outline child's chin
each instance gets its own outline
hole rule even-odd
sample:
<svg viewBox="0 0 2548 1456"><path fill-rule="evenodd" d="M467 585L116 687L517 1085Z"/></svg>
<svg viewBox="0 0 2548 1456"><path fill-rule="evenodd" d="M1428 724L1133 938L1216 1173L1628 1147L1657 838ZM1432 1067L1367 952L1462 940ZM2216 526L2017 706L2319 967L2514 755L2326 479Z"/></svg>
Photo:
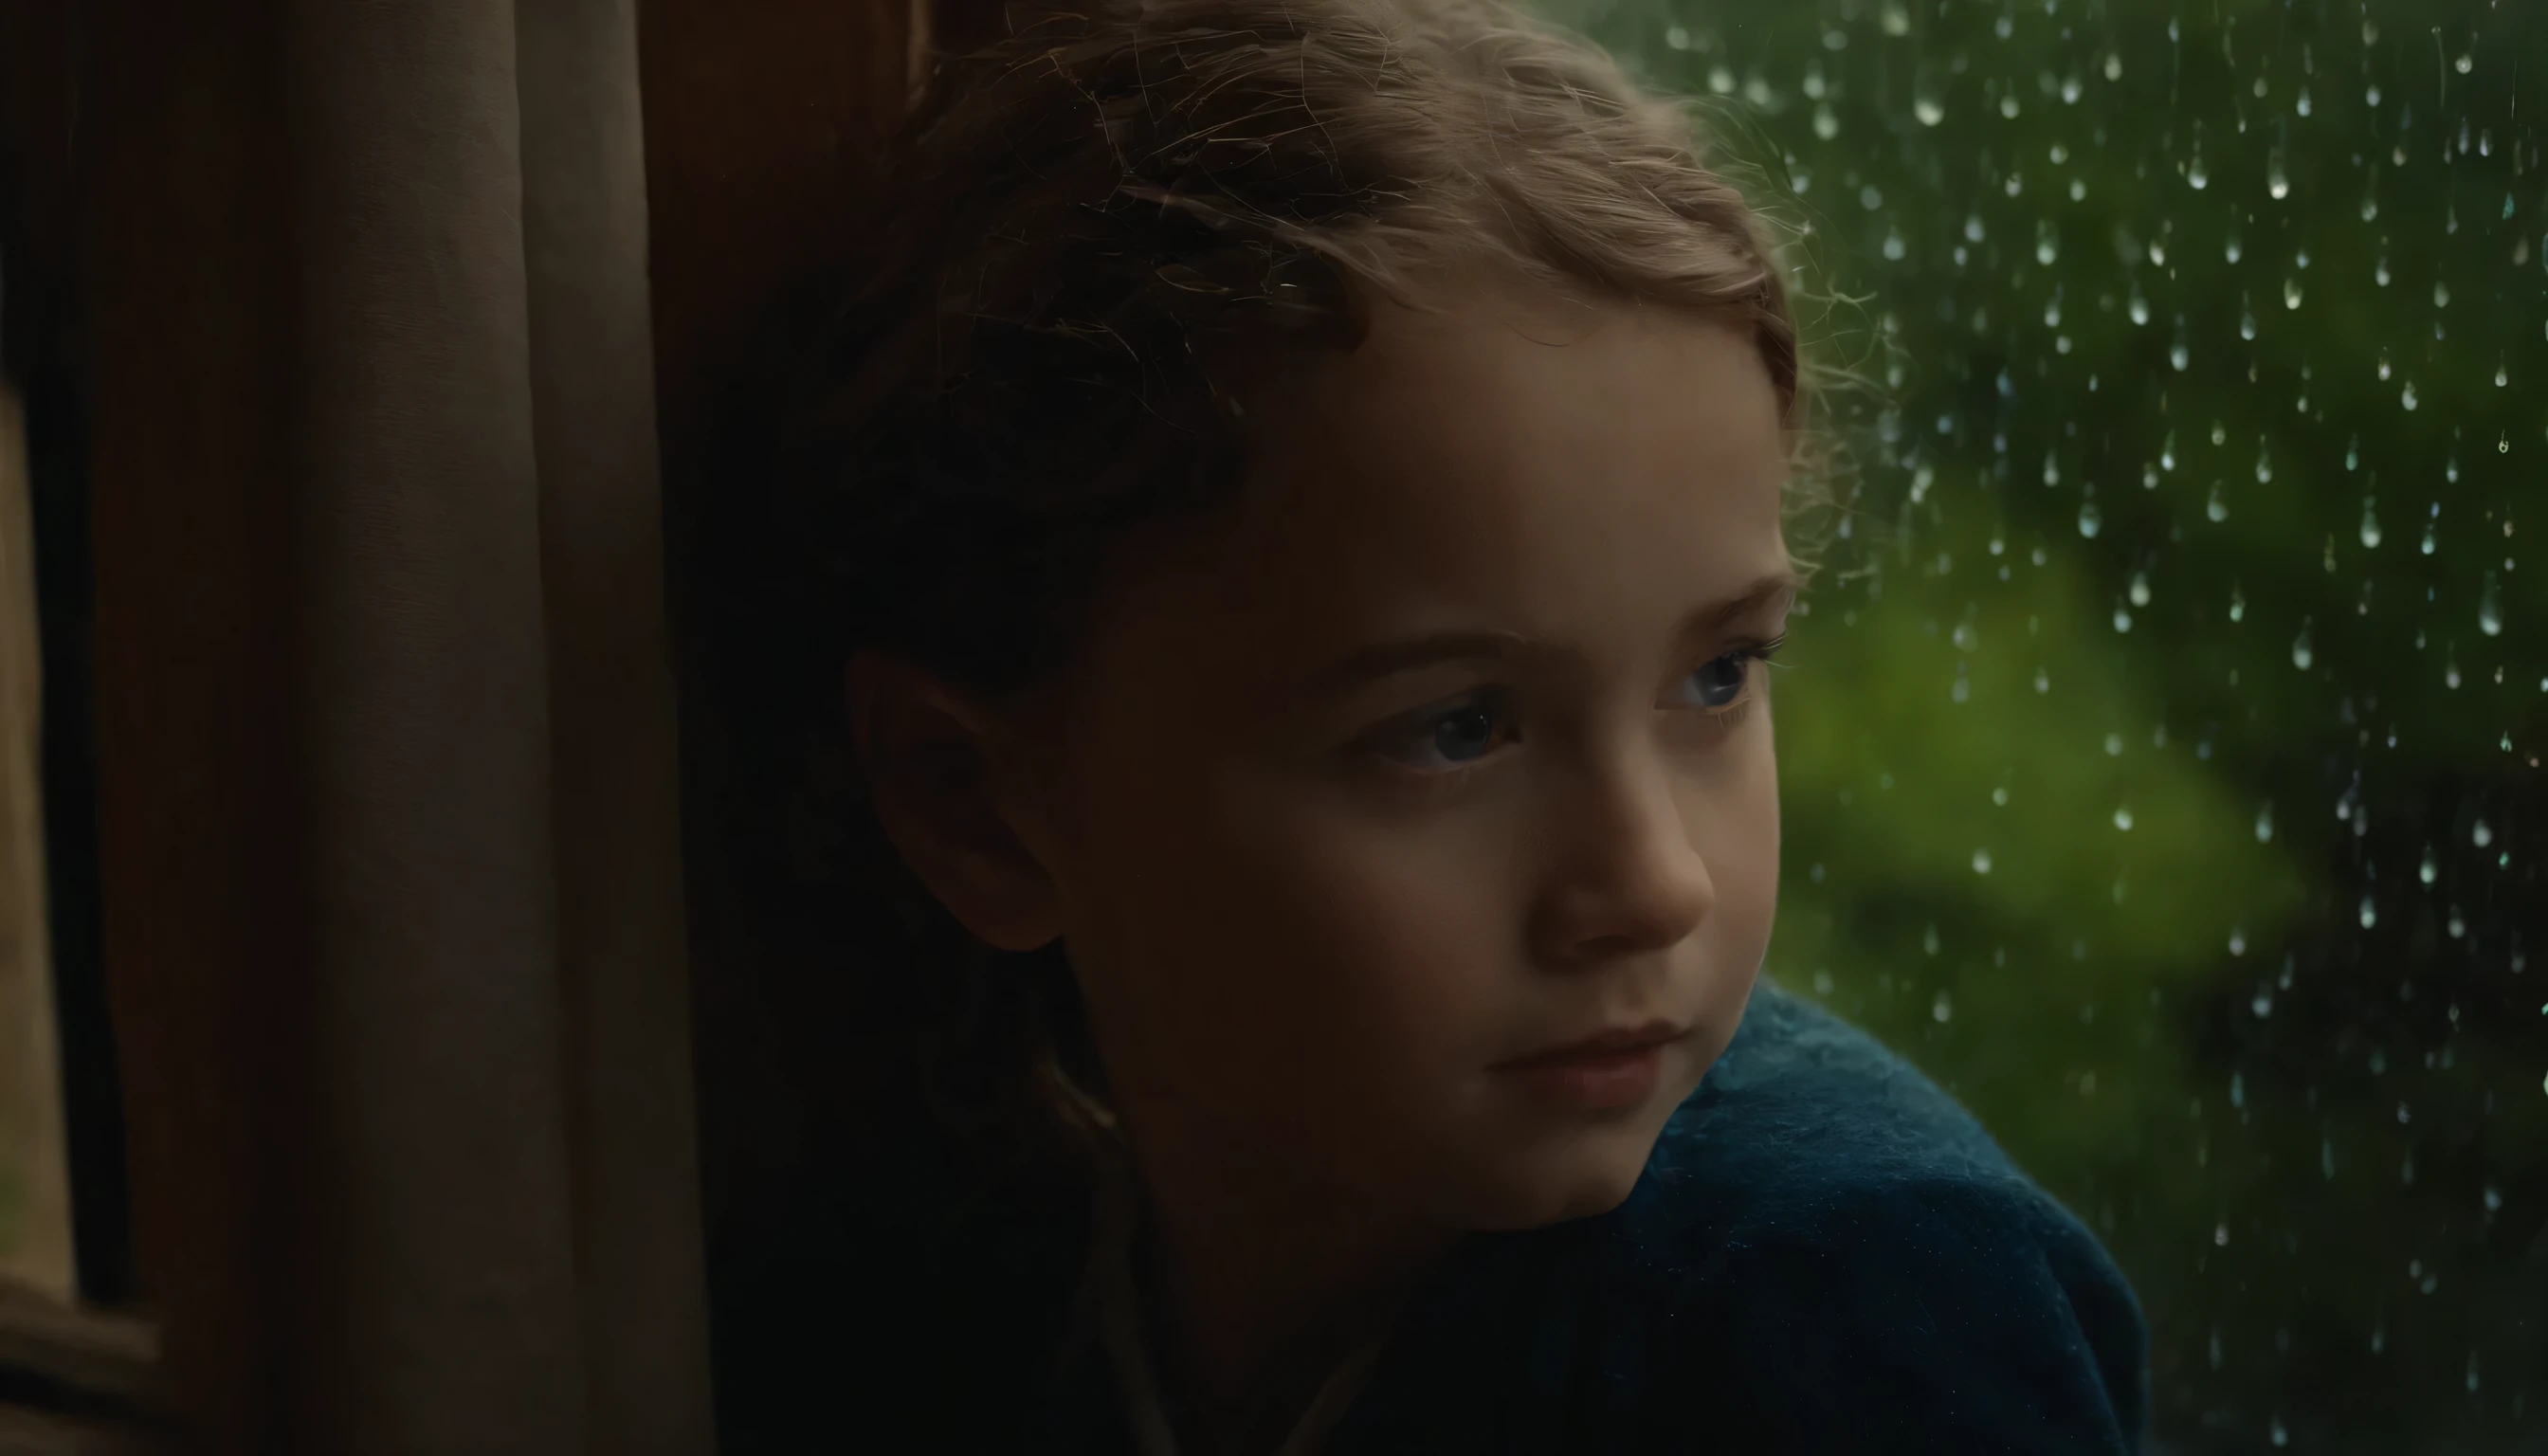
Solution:
<svg viewBox="0 0 2548 1456"><path fill-rule="evenodd" d="M1478 1231L1522 1231L1607 1213L1627 1200L1642 1173L1653 1139L1647 1138L1635 1147L1579 1146L1538 1166L1510 1169L1465 1223Z"/></svg>

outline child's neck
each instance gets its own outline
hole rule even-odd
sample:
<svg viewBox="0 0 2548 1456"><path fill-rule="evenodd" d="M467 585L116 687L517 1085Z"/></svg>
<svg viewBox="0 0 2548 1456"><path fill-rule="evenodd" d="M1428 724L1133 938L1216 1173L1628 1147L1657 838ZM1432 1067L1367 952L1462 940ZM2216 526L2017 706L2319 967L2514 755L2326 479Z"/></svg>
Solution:
<svg viewBox="0 0 2548 1456"><path fill-rule="evenodd" d="M1332 1375L1371 1341L1383 1337L1414 1284L1453 1241L1450 1233L1340 1205L1332 1194L1233 1182L1168 1166L1144 1170L1149 1228L1143 1277L1163 1338L1157 1362L1195 1427L1183 1433L1191 1456L1264 1456L1278 1448Z"/></svg>

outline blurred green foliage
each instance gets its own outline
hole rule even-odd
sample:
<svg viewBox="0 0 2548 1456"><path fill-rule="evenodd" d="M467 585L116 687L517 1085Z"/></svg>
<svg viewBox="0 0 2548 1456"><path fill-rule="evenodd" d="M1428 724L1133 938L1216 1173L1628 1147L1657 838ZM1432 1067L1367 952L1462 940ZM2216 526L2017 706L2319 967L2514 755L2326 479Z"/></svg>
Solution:
<svg viewBox="0 0 2548 1456"><path fill-rule="evenodd" d="M1832 394L1832 425L1857 458L1856 501L1777 682L1789 864L1772 970L1872 1028L1952 1088L2116 1249L2148 1306L2163 1450L2541 1451L2548 1437L2548 562L2527 548L2548 526L2548 189L2534 110L2548 103L2548 8L2522 3L2263 2L1544 0L1662 88L1690 96L1763 207L1790 225L1815 348L1867 385Z"/></svg>

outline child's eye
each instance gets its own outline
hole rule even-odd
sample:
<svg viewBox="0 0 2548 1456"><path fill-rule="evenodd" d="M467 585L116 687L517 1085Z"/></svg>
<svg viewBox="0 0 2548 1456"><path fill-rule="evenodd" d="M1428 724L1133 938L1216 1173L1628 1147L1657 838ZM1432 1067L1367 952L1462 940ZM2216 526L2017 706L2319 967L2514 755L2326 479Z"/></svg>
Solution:
<svg viewBox="0 0 2548 1456"><path fill-rule="evenodd" d="M1686 681L1694 688L1697 700L1695 705L1708 710L1721 711L1734 707L1741 701L1751 679L1751 668L1754 661L1768 662L1780 643L1774 641L1745 645L1711 660L1690 674Z"/></svg>
<svg viewBox="0 0 2548 1456"><path fill-rule="evenodd" d="M1514 739L1508 707L1500 694L1487 692L1472 695L1444 708L1423 711L1383 736L1375 746L1382 756L1404 767L1431 774L1452 771L1472 765Z"/></svg>

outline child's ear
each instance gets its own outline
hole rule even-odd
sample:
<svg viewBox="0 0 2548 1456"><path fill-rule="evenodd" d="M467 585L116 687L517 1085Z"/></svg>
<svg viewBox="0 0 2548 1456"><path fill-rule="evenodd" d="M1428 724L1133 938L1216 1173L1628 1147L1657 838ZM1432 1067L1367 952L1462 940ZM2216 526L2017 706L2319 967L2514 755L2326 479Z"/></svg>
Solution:
<svg viewBox="0 0 2548 1456"><path fill-rule="evenodd" d="M1055 881L1016 827L1031 806L1015 801L1016 775L1003 772L997 718L986 707L914 665L890 654L861 649L849 664L846 685L857 757L882 829L925 884L975 936L998 950L1029 951L1047 945L1061 934Z"/></svg>

